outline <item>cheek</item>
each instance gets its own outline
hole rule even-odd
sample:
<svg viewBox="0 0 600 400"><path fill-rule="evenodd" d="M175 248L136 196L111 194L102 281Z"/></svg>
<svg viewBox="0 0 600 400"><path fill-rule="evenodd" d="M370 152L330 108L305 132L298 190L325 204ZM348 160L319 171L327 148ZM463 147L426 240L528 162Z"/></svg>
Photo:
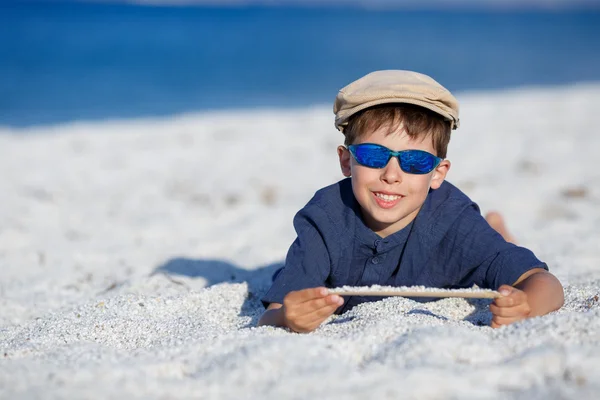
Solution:
<svg viewBox="0 0 600 400"><path fill-rule="evenodd" d="M379 179L378 170L366 168L361 166L354 167L353 165L352 170L351 179L353 191L355 198L361 201L365 200L368 196L368 192L370 188L374 186Z"/></svg>
<svg viewBox="0 0 600 400"><path fill-rule="evenodd" d="M418 195L424 197L428 194L430 188L431 180L431 173L426 175L407 175L405 181L407 185L409 193L413 195Z"/></svg>
<svg viewBox="0 0 600 400"><path fill-rule="evenodd" d="M375 180L379 179L380 170L368 168L360 165L353 164L351 167L352 179L354 183L361 184L366 184Z"/></svg>

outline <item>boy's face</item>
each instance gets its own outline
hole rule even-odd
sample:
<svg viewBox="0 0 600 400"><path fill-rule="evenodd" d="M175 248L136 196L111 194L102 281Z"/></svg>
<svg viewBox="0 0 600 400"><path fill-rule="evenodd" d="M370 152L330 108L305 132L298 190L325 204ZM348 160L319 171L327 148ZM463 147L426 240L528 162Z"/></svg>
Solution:
<svg viewBox="0 0 600 400"><path fill-rule="evenodd" d="M354 158L344 146L338 146L338 153L343 174L347 177L351 177L354 195L361 207L363 219L366 225L379 235L385 237L398 231L406 226L415 218L426 198L430 188L436 189L440 187L450 167L450 162L444 159L431 173L420 175L407 173L401 170L397 157L392 157L385 168L379 169L359 165ZM430 135L412 140L407 134L402 123L394 132L389 133L389 126L385 125L373 132L364 134L353 144L368 143L375 143L386 147L394 151L413 149L423 150L436 155Z"/></svg>

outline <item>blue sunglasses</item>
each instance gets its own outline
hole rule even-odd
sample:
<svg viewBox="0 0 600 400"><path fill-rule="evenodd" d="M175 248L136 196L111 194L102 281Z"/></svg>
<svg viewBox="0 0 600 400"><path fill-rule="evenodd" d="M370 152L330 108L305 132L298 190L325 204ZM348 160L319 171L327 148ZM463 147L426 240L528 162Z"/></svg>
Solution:
<svg viewBox="0 0 600 400"><path fill-rule="evenodd" d="M367 167L380 169L386 166L392 157L397 157L402 171L411 174L427 174L436 168L441 163L442 159L428 152L420 150L404 150L396 152L378 144L366 143L355 145L349 145L348 148L350 152L359 164Z"/></svg>

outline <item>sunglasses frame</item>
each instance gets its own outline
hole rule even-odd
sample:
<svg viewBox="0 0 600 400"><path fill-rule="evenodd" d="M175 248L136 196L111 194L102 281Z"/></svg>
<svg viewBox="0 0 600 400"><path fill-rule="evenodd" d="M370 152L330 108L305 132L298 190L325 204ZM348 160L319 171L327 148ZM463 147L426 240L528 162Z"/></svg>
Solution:
<svg viewBox="0 0 600 400"><path fill-rule="evenodd" d="M382 169L386 167L389 163L392 157L397 157L399 165L402 171L409 174L424 175L429 173L436 169L443 160L443 159L432 154L426 151L417 149L409 149L397 151L394 151L384 146L374 143L361 143L359 144L346 146L349 151L358 164L369 168L378 169ZM362 145L367 145L374 146L388 150L388 158L384 166L380 167L376 167L367 165L360 162L357 157L355 153L356 148ZM415 152L424 153L432 157L436 162L433 164L432 169L426 172L416 172L406 171L402 166L402 162L400 156L408 152Z"/></svg>

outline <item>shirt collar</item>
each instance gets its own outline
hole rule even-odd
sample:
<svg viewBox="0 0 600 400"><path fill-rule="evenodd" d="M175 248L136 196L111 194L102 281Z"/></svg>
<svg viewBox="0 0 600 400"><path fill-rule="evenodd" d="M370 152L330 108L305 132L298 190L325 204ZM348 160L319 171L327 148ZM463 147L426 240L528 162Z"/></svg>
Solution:
<svg viewBox="0 0 600 400"><path fill-rule="evenodd" d="M352 208L356 219L356 228L355 235L358 240L369 248L378 252L385 252L397 246L405 243L412 229L415 219L413 219L407 226L396 232L384 238L381 237L365 224L362 218L361 208L355 198L354 203Z"/></svg>

